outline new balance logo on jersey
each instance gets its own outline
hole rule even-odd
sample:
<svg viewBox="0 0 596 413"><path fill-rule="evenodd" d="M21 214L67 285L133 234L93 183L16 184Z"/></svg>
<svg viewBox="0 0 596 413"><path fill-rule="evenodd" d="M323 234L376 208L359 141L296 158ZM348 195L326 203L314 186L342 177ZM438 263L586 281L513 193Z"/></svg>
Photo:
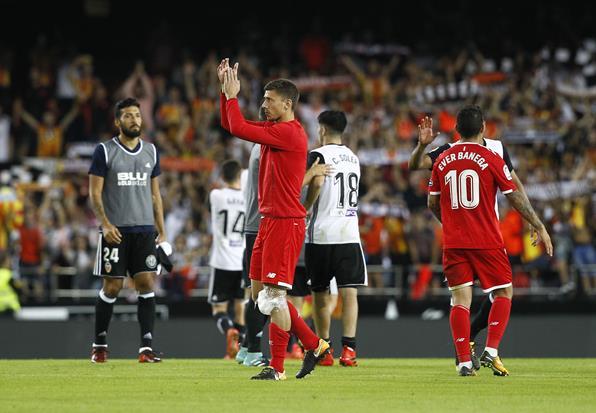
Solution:
<svg viewBox="0 0 596 413"><path fill-rule="evenodd" d="M148 161L145 165L146 168L151 168L151 165Z"/></svg>
<svg viewBox="0 0 596 413"><path fill-rule="evenodd" d="M272 273L274 272L267 274L268 275L265 277L270 278L272 279L276 277L276 273Z"/></svg>
<svg viewBox="0 0 596 413"><path fill-rule="evenodd" d="M148 173L144 172L145 173L137 172L119 172L117 175L118 182L118 186L147 186L147 181Z"/></svg>

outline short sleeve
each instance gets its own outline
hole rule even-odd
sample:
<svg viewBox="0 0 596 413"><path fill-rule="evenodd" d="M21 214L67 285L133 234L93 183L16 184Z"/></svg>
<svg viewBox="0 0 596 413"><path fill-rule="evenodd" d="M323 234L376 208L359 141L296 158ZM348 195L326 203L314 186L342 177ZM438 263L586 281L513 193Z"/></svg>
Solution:
<svg viewBox="0 0 596 413"><path fill-rule="evenodd" d="M516 186L513 181L509 168L505 163L505 161L498 156L493 156L491 163L491 170L499 188L503 194L508 194L516 190Z"/></svg>
<svg viewBox="0 0 596 413"><path fill-rule="evenodd" d="M153 169L151 174L151 178L153 178L157 177L162 174L161 173L160 162L160 156L154 144L153 148L155 152L155 165Z"/></svg>
<svg viewBox="0 0 596 413"><path fill-rule="evenodd" d="M437 168L433 168L432 171L428 186L428 191L429 195L439 195L440 193L440 184L438 175L437 170Z"/></svg>
<svg viewBox="0 0 596 413"><path fill-rule="evenodd" d="M89 169L88 174L104 177L104 179L107 174L107 156L105 151L105 147L101 144L96 146L93 154L91 164Z"/></svg>
<svg viewBox="0 0 596 413"><path fill-rule="evenodd" d="M312 151L308 154L307 163L307 168L309 168L313 165L317 158L318 160L319 158L319 164L324 164L325 160L322 154L318 152L314 151Z"/></svg>
<svg viewBox="0 0 596 413"><path fill-rule="evenodd" d="M514 170L513 164L512 164L510 156L505 146L503 144L503 159L505 163L509 169L510 172L513 172Z"/></svg>
<svg viewBox="0 0 596 413"><path fill-rule="evenodd" d="M430 168L432 171L432 164L433 166L436 160L442 153L450 148L450 144L444 144L430 151L426 154L431 159L431 163L432 163Z"/></svg>

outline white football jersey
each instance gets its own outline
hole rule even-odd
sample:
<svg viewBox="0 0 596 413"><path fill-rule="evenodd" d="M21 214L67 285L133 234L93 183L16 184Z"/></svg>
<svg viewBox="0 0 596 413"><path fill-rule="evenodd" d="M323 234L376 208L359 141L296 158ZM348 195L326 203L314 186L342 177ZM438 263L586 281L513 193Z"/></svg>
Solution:
<svg viewBox="0 0 596 413"><path fill-rule="evenodd" d="M229 188L213 189L210 194L211 227L213 236L210 261L211 266L218 269L230 271L242 271L242 260L244 248L244 241L243 232L245 216L245 204L243 191Z"/></svg>
<svg viewBox="0 0 596 413"><path fill-rule="evenodd" d="M336 172L331 176L326 176L317 201L313 204L311 217L307 231L306 242L317 244L336 244L359 243L360 239L358 223L358 194L360 179L360 165L358 157L347 147L343 145L329 144L311 151L311 156L316 156L320 159L319 164L331 164Z"/></svg>

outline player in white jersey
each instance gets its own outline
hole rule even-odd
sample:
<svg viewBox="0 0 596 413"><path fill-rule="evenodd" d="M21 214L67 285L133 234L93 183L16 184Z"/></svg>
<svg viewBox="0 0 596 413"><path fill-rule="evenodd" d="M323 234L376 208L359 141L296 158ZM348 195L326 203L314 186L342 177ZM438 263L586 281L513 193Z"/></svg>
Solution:
<svg viewBox="0 0 596 413"><path fill-rule="evenodd" d="M240 336L244 329L244 291L242 287L242 262L244 247L244 239L243 234L245 215L245 202L240 183L241 166L236 160L228 160L221 165L221 173L225 186L221 189L213 189L209 196L211 216L211 224L213 237L210 261L211 271L208 300L212 307L212 314L216 321L219 331L226 336L227 344L225 358L234 358L238 350L238 344ZM235 318L233 323L228 313L228 302L233 302Z"/></svg>
<svg viewBox="0 0 596 413"><path fill-rule="evenodd" d="M319 116L319 136L322 146L310 152L308 161L311 165L318 159L320 164L331 164L335 172L330 176L314 178L309 186L305 207L308 211L312 207L311 218L307 229L305 253L306 266L313 293L313 313L318 335L323 338L329 340L329 330L331 315L328 304L329 296L328 291L331 279L335 277L343 302L342 322L343 326L341 365L348 366L356 366L356 329L358 313L357 287L367 285L367 274L360 240L357 211L358 205L358 191L360 179L360 165L358 157L348 148L341 143L341 136L347 124L345 113L337 111L324 111Z"/></svg>

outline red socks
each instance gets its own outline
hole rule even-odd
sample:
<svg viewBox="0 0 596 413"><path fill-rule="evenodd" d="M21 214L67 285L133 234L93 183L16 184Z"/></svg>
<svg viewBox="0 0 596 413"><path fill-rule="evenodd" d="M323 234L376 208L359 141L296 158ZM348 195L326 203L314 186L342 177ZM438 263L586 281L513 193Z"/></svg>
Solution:
<svg viewBox="0 0 596 413"><path fill-rule="evenodd" d="M460 305L456 305L451 308L450 317L450 325L458 359L460 363L471 361L470 347L469 343L470 339L470 312L468 308Z"/></svg>
<svg viewBox="0 0 596 413"><path fill-rule="evenodd" d="M502 337L506 329L509 320L511 307L511 300L507 297L495 297L490 311L488 323L487 342L486 346L491 348L498 349Z"/></svg>
<svg viewBox="0 0 596 413"><path fill-rule="evenodd" d="M291 302L287 301L288 306L290 314L291 322L291 331L302 343L306 350L313 350L318 347L319 339L310 328L302 318L301 318L293 304Z"/></svg>
<svg viewBox="0 0 596 413"><path fill-rule="evenodd" d="M282 330L279 326L272 322L270 322L269 329L270 345L271 355L271 359L270 366L274 368L278 372L284 372L284 361L287 347L290 335L289 336L289 332Z"/></svg>

